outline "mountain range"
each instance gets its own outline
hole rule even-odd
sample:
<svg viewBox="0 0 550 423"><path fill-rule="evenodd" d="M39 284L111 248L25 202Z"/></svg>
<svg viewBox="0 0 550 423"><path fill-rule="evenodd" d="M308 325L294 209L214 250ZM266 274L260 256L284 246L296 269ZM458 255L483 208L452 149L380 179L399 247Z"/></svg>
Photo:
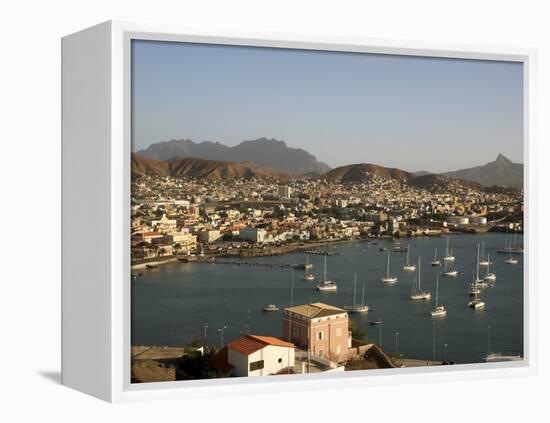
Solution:
<svg viewBox="0 0 550 423"><path fill-rule="evenodd" d="M212 180L218 177L252 177L267 176L281 178L287 176L300 176L314 178L322 175L325 179L347 182L357 182L372 174L405 182L444 183L445 179L436 178L437 175L472 182L486 187L493 186L503 186L517 188L523 187L523 164L514 163L500 153L495 161L480 166L437 174L425 171L412 173L399 169L364 163L341 166L333 169L305 150L286 146L286 142L273 139L260 138L252 141L244 141L235 147L229 147L217 142L206 141L198 143L188 140L175 140L153 144L132 156L132 172L137 175L147 173L181 176L201 177Z"/></svg>
<svg viewBox="0 0 550 423"><path fill-rule="evenodd" d="M288 147L284 141L265 138L261 138L250 141L244 141L237 145L232 147L216 142L207 141L196 143L188 139L184 140L174 140L152 144L147 148L137 152L140 156L161 161L165 161L170 159L191 157L199 159L214 160L239 163L251 163L264 168L268 168L277 171L292 174L316 173L321 174L331 170L329 166L317 160L315 156L302 149Z"/></svg>

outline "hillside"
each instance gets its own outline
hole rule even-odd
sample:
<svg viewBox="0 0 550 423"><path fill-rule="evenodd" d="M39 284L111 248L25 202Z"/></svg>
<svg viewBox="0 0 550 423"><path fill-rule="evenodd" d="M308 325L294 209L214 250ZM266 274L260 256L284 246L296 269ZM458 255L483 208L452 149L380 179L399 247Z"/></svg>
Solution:
<svg viewBox="0 0 550 423"><path fill-rule="evenodd" d="M227 179L276 178L286 176L268 170L262 169L254 165L249 165L224 161L208 160L194 158L174 159L163 162L142 157L132 152L131 171L133 177L147 175L154 175L180 177L194 178L209 181L221 179Z"/></svg>
<svg viewBox="0 0 550 423"><path fill-rule="evenodd" d="M388 179L396 179L402 182L409 180L412 176L411 173L395 168L387 168L372 164L360 163L362 164L355 164L338 167L322 175L323 178L330 181L353 182L360 182L369 180L374 176L376 176Z"/></svg>
<svg viewBox="0 0 550 423"><path fill-rule="evenodd" d="M523 164L514 163L500 153L495 160L484 165L450 172L443 173L443 175L451 177L458 178L478 183L484 186L491 186L495 185L519 188L523 188Z"/></svg>

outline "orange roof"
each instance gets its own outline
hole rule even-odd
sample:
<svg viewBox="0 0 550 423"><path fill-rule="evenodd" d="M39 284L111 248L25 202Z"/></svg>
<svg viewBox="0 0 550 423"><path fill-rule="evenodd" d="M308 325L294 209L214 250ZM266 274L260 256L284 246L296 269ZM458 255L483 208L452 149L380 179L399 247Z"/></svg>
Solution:
<svg viewBox="0 0 550 423"><path fill-rule="evenodd" d="M278 346L293 348L295 347L294 344L290 343L274 337L267 336L249 335L249 336L267 344L271 345Z"/></svg>
<svg viewBox="0 0 550 423"><path fill-rule="evenodd" d="M230 343L229 343L228 347L236 351L246 355L249 355L267 346L271 345L285 347L294 348L294 344L283 341L277 338L265 336L246 335Z"/></svg>

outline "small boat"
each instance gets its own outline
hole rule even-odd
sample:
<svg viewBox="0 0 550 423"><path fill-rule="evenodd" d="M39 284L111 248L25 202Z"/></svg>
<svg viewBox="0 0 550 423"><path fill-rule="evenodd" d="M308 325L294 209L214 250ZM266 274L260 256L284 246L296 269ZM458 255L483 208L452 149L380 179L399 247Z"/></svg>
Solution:
<svg viewBox="0 0 550 423"><path fill-rule="evenodd" d="M351 313L362 313L367 312L369 311L369 307L364 303L364 298L365 284L363 284L362 295L362 300L361 304L357 304L356 301L356 273L354 276L354 301L353 306L345 306L344 309Z"/></svg>
<svg viewBox="0 0 550 423"><path fill-rule="evenodd" d="M387 268L386 277L384 277L381 279L383 283L390 284L397 282L397 277L394 276L390 276L389 270L390 268L390 253L388 250L387 263Z"/></svg>
<svg viewBox="0 0 550 423"><path fill-rule="evenodd" d="M487 339L488 343L488 353L486 357L484 357L484 361L489 362L498 362L517 361L521 361L524 359L520 353L506 352L500 352L496 353L492 352L491 345L491 335L490 326L488 326L488 335Z"/></svg>
<svg viewBox="0 0 550 423"><path fill-rule="evenodd" d="M150 264L146 264L146 268L149 269L153 269L157 267L157 265Z"/></svg>
<svg viewBox="0 0 550 423"><path fill-rule="evenodd" d="M306 274L306 275L302 277L302 279L307 281L311 281L315 280L315 275L313 274Z"/></svg>
<svg viewBox="0 0 550 423"><path fill-rule="evenodd" d="M482 266L489 266L489 255L486 260L484 257L485 257L484 250L484 242L482 242L481 256L481 260L479 261L479 265Z"/></svg>
<svg viewBox="0 0 550 423"><path fill-rule="evenodd" d="M410 263L409 258L409 246L407 246L407 263L403 268L404 271L413 272L416 270L416 266L415 265Z"/></svg>
<svg viewBox="0 0 550 423"><path fill-rule="evenodd" d="M419 256L418 263L418 283L416 283L417 278L415 276L413 283L413 288L410 297L413 300L429 300L431 297L431 293L428 291L422 291L421 286L421 260Z"/></svg>
<svg viewBox="0 0 550 423"><path fill-rule="evenodd" d="M380 246L379 251L383 252L387 252L390 250L386 247L381 247Z"/></svg>
<svg viewBox="0 0 550 423"><path fill-rule="evenodd" d="M488 362L502 362L517 361L521 361L524 359L523 358L520 353L515 354L499 353L491 353L485 357L485 361Z"/></svg>
<svg viewBox="0 0 550 423"><path fill-rule="evenodd" d="M394 252L407 252L408 250L408 246L403 246L399 244L397 244L393 249Z"/></svg>
<svg viewBox="0 0 550 423"><path fill-rule="evenodd" d="M484 280L488 282L495 282L496 280L496 274L492 272L490 272L490 266L489 262L490 258L488 254L487 265L487 270Z"/></svg>
<svg viewBox="0 0 550 423"><path fill-rule="evenodd" d="M485 303L480 299L479 298L479 292L476 292L473 300L469 301L468 306L469 307L475 309L480 309L484 307L485 305Z"/></svg>
<svg viewBox="0 0 550 423"><path fill-rule="evenodd" d="M382 323L382 319L380 318L377 320L373 321L369 321L369 324L372 325L378 325Z"/></svg>
<svg viewBox="0 0 550 423"><path fill-rule="evenodd" d="M442 276L449 277L455 277L458 275L458 271L455 269L453 269L452 262L446 261L445 260L445 265L444 270L445 271L441 272Z"/></svg>
<svg viewBox="0 0 550 423"><path fill-rule="evenodd" d="M327 280L327 270L326 261L326 257L325 255L324 262L324 276L323 283L319 284L316 286L317 290L322 291L336 291L337 289L337 284L333 281L331 281Z"/></svg>
<svg viewBox="0 0 550 423"><path fill-rule="evenodd" d="M265 312L274 312L279 311L279 309L276 305L272 304L270 304L263 308L264 313Z"/></svg>
<svg viewBox="0 0 550 423"><path fill-rule="evenodd" d="M510 248L508 251L508 255L506 259L503 261L507 264L512 264L514 265L518 263L518 262L517 258L512 256L511 247Z"/></svg>
<svg viewBox="0 0 550 423"><path fill-rule="evenodd" d="M313 264L309 263L309 259L307 256L306 261L306 263L295 264L294 267L296 269L310 270L313 266Z"/></svg>
<svg viewBox="0 0 550 423"><path fill-rule="evenodd" d="M444 261L454 262L455 260L455 258L453 254L452 253L452 249L449 249L449 236L447 236L446 252L444 257Z"/></svg>
<svg viewBox="0 0 550 423"><path fill-rule="evenodd" d="M431 263L431 266L436 267L441 265L441 263L437 256L437 248L435 248L434 257L434 258Z"/></svg>
<svg viewBox="0 0 550 423"><path fill-rule="evenodd" d="M438 304L438 275L436 275L436 296L435 309L431 311L431 316L434 317L441 317L446 316L447 312L444 306Z"/></svg>

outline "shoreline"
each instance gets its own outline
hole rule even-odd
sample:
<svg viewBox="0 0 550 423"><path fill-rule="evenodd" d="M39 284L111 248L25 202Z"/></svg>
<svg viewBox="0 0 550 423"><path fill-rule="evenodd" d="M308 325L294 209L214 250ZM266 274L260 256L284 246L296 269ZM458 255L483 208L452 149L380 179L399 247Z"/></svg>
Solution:
<svg viewBox="0 0 550 423"><path fill-rule="evenodd" d="M269 251L246 251L234 254L209 254L189 256L188 255L170 256L163 258L152 259L141 263L131 264L131 270L141 270L148 269L149 266L157 267L163 265L177 262L192 263L203 263L218 259L239 259L263 257L273 257L286 255L295 253L308 255L308 251L316 248L355 242L374 242L389 241L398 243L406 239L415 239L419 237L425 237L430 238L444 236L442 235L425 235L400 238L384 236L373 238L336 239L304 243L290 244L272 247L267 247ZM483 235L494 232L489 230L475 233L459 231L449 231L445 235ZM309 254L317 254L322 255L320 252L309 252Z"/></svg>

